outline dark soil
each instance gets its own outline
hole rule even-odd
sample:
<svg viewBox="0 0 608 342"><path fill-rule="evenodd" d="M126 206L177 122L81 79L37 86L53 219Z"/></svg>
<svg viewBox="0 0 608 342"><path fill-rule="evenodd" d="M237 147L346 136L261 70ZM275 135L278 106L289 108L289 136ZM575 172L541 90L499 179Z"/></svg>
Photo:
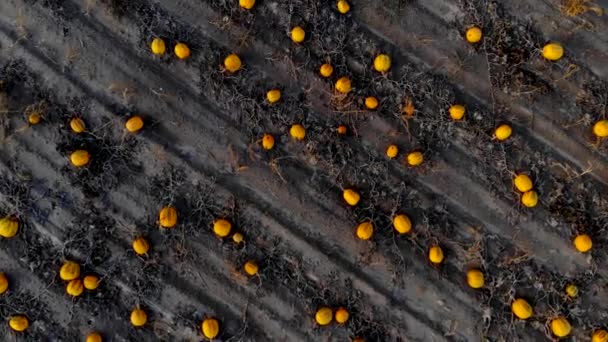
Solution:
<svg viewBox="0 0 608 342"><path fill-rule="evenodd" d="M543 0L522 5L473 0L420 2L416 1L357 2L346 16L338 13L334 1L295 0L288 2L258 1L252 11L241 10L235 1L214 1L10 0L0 6L0 192L0 217L15 216L20 222L18 237L3 240L2 270L11 280L10 291L0 297L0 318L24 313L32 324L25 334L15 334L4 324L0 335L21 340L80 340L94 329L110 340L149 341L201 341L200 323L208 316L221 320L220 341L345 340L362 337L367 341L482 340L526 341L552 338L545 324L558 315L566 316L574 328L572 339L584 340L608 318L606 275L606 209L605 144L588 136L591 125L606 116L606 85L577 43L569 43L565 59L551 65L540 58L544 43L557 39L553 27L533 21L521 13L544 11L563 26L563 12L547 12ZM98 274L101 287L72 299L57 273L65 259L79 262L82 274ZM523 208L511 180L519 171L529 174L541 199L537 209ZM319 327L313 320L319 306L345 307L352 316L344 326ZM526 298L534 307L534 316L524 323L514 319L510 307L513 298ZM177 227L163 230L157 221L160 209L170 205L178 210ZM483 290L470 290L465 280L468 268L481 268L487 280ZM396 213L407 213L414 225L412 233L398 236L391 225ZM571 240L581 232L593 237L593 251L583 255L574 250ZM391 71L382 76L371 68L377 53L388 53L393 60ZM485 38L479 45L464 44L462 34L471 24L481 26ZM78 169L69 163L69 154L79 148L91 153L91 164ZM357 241L354 227L366 219L375 224L371 241ZM221 240L212 231L213 220L224 217L232 223L231 235ZM223 59L232 52L242 57L244 67L233 75L223 69ZM130 311L139 306L148 313L148 325L136 329L129 324ZM164 57L151 56L148 46L152 37L163 37L169 51ZM494 128L503 122L513 125L513 136L504 143L493 139ZM134 114L144 117L144 131L127 134L123 122ZM188 61L178 61L171 52L176 42L187 42L193 53ZM341 192L347 187L361 192L361 203L352 209L345 204ZM446 262L432 266L426 255L433 244L443 247ZM345 95L334 92L334 82L344 75L352 80L353 90ZM151 245L148 255L137 256L130 244L142 235ZM404 162L408 151L422 151L426 162L415 169ZM289 135L289 127L296 122L306 127L306 141L297 143ZM467 106L465 120L452 122L447 109L457 103ZM296 24L306 29L306 41L293 44L287 33ZM88 131L75 135L68 127L73 117L83 118ZM261 136L268 133L275 137L275 149L267 152L260 147ZM249 259L261 266L257 275L249 278L241 268ZM264 99L268 89L281 89L281 102L271 105ZM327 80L318 76L319 66L331 62L335 73ZM365 110L364 97L373 95L381 101L378 110ZM568 298L563 290L570 282L579 286L580 298ZM389 143L399 146L399 158L390 161L384 153ZM42 115L41 124L27 124L27 115L34 112ZM340 123L348 126L347 136L335 133ZM246 240L238 245L231 238L238 231ZM606 53L600 37L593 51ZM575 77L561 74L576 64Z"/></svg>

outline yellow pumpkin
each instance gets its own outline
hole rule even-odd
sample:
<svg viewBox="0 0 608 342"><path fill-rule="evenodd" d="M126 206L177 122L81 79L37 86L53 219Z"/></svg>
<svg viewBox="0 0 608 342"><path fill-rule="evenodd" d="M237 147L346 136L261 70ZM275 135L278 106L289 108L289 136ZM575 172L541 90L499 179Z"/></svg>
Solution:
<svg viewBox="0 0 608 342"><path fill-rule="evenodd" d="M560 44L556 43L549 43L544 46L542 50L542 54L545 59L552 61L556 61L560 59L561 59L564 54L564 50L562 46Z"/></svg>
<svg viewBox="0 0 608 342"><path fill-rule="evenodd" d="M133 133L137 132L143 128L144 123L143 119L139 116L133 116L127 120L125 124L125 127L129 132Z"/></svg>
<svg viewBox="0 0 608 342"><path fill-rule="evenodd" d="M17 234L19 226L19 220L13 217L5 217L1 219L0 220L0 235L4 238L11 238L15 236Z"/></svg>
<svg viewBox="0 0 608 342"><path fill-rule="evenodd" d="M161 227L166 228L173 228L177 224L178 216L177 209L171 206L165 206L167 207L162 208L159 214L159 223Z"/></svg>
<svg viewBox="0 0 608 342"><path fill-rule="evenodd" d="M232 226L231 222L225 219L218 219L214 221L213 226L213 230L216 235L221 238L223 238L229 235L231 230Z"/></svg>
<svg viewBox="0 0 608 342"><path fill-rule="evenodd" d="M272 104L278 102L281 98L281 91L278 89L272 89L267 92L267 101Z"/></svg>
<svg viewBox="0 0 608 342"><path fill-rule="evenodd" d="M255 4L255 0L239 0L239 4L241 8L248 10L252 9L253 8Z"/></svg>
<svg viewBox="0 0 608 342"><path fill-rule="evenodd" d="M386 154L389 159L391 159L395 158L398 154L399 149L398 149L397 145L392 144L388 146L386 150Z"/></svg>
<svg viewBox="0 0 608 342"><path fill-rule="evenodd" d="M159 56L165 54L166 50L166 46L164 40L161 38L159 38L158 37L153 39L150 45L150 50L151 48L152 53Z"/></svg>
<svg viewBox="0 0 608 342"><path fill-rule="evenodd" d="M351 80L347 77L340 77L336 82L335 87L338 92L345 94L351 91L352 87Z"/></svg>
<svg viewBox="0 0 608 342"><path fill-rule="evenodd" d="M40 122L42 118L40 114L35 112L36 113L31 113L28 117L28 122L32 125L36 125Z"/></svg>
<svg viewBox="0 0 608 342"><path fill-rule="evenodd" d="M27 318L25 316L21 315L15 315L10 318L9 323L9 327L13 330L17 332L22 332L26 330L29 326L29 322Z"/></svg>
<svg viewBox="0 0 608 342"><path fill-rule="evenodd" d="M414 152L410 152L407 156L407 161L408 165L413 166L418 166L422 164L424 160L424 157L422 153L418 151L412 151Z"/></svg>
<svg viewBox="0 0 608 342"><path fill-rule="evenodd" d="M224 60L224 66L227 71L231 73L233 73L237 71L241 68L242 64L241 60L238 55L234 54L229 54Z"/></svg>
<svg viewBox="0 0 608 342"><path fill-rule="evenodd" d="M132 244L133 250L139 255L146 255L149 250L149 245L148 241L144 238L142 237L138 237L140 238L135 239Z"/></svg>
<svg viewBox="0 0 608 342"><path fill-rule="evenodd" d="M86 128L85 124L83 120L79 118L72 118L70 121L70 127L73 132L79 134L79 133L83 133L86 129Z"/></svg>
<svg viewBox="0 0 608 342"><path fill-rule="evenodd" d="M83 283L84 287L88 290L94 290L98 288L99 284L99 278L95 275L88 275L83 278Z"/></svg>
<svg viewBox="0 0 608 342"><path fill-rule="evenodd" d="M372 236L374 231L373 224L368 221L360 223L357 227L356 232L356 236L361 240L369 240Z"/></svg>
<svg viewBox="0 0 608 342"><path fill-rule="evenodd" d="M305 38L305 32L303 28L299 26L295 26L291 31L291 38L293 42L297 43L301 43Z"/></svg>
<svg viewBox="0 0 608 342"><path fill-rule="evenodd" d="M593 128L593 132L596 136L600 138L604 138L608 137L608 120L600 120L594 124Z"/></svg>
<svg viewBox="0 0 608 342"><path fill-rule="evenodd" d="M321 65L319 72L321 76L327 78L331 76L333 72L333 67L328 63L324 63L326 64Z"/></svg>
<svg viewBox="0 0 608 342"><path fill-rule="evenodd" d="M337 7L338 11L342 14L345 14L350 11L350 7L349 3L345 0L339 0L337 3Z"/></svg>
<svg viewBox="0 0 608 342"><path fill-rule="evenodd" d="M391 65L391 59L388 55L384 54L380 54L375 57L374 62L374 69L379 72L381 73L385 73L390 69Z"/></svg>
<svg viewBox="0 0 608 342"><path fill-rule="evenodd" d="M407 215L403 214L397 214L393 219L393 226L396 231L400 234L405 234L410 232L412 227L412 224L410 219Z"/></svg>
<svg viewBox="0 0 608 342"><path fill-rule="evenodd" d="M102 338L100 334L96 332L95 332L88 334L86 338L86 342L102 342Z"/></svg>
<svg viewBox="0 0 608 342"><path fill-rule="evenodd" d="M333 313L331 308L327 307L320 307L317 311L315 315L315 320L317 324L321 326L325 326L331 323L333 319Z"/></svg>
<svg viewBox="0 0 608 342"><path fill-rule="evenodd" d="M601 329L600 330L596 330L592 335L592 339L591 342L608 342L608 331Z"/></svg>
<svg viewBox="0 0 608 342"><path fill-rule="evenodd" d="M566 294L571 298L576 298L578 295L578 291L579 293L578 287L574 284L568 284L565 290Z"/></svg>
<svg viewBox="0 0 608 342"><path fill-rule="evenodd" d="M512 129L510 125L506 124L502 124L495 129L494 135L498 141L504 141L506 140L510 137L512 133Z"/></svg>
<svg viewBox="0 0 608 342"><path fill-rule="evenodd" d="M219 334L220 328L220 324L218 320L214 318L207 318L202 322L201 327L203 334L206 338L211 340L216 338Z"/></svg>
<svg viewBox="0 0 608 342"><path fill-rule="evenodd" d="M456 121L461 120L462 120L465 114L466 110L464 106L457 104L456 105L452 105L449 109L449 113L451 118Z"/></svg>
<svg viewBox="0 0 608 342"><path fill-rule="evenodd" d="M343 192L343 197L347 204L351 206L353 206L357 205L360 200L360 194L356 191L352 189L345 189Z"/></svg>
<svg viewBox="0 0 608 342"><path fill-rule="evenodd" d="M574 245L578 252L585 253L591 250L593 244L591 239L589 235L585 234L578 234L573 241Z"/></svg>
<svg viewBox="0 0 608 342"><path fill-rule="evenodd" d="M190 48L184 43L177 43L174 48L174 52L176 56L180 59L187 59L191 54Z"/></svg>
<svg viewBox="0 0 608 342"><path fill-rule="evenodd" d="M512 307L512 311L514 315L518 318L523 320L527 319L531 317L533 313L533 309L531 305L524 299L520 298L513 300Z"/></svg>
<svg viewBox="0 0 608 342"><path fill-rule="evenodd" d="M9 281L5 274L1 272L0 273L0 295L4 294L8 289L9 287Z"/></svg>
<svg viewBox="0 0 608 342"><path fill-rule="evenodd" d="M533 183L531 179L528 175L524 174L518 174L515 178L513 182L516 189L520 192L524 193L531 190L533 187Z"/></svg>
<svg viewBox="0 0 608 342"><path fill-rule="evenodd" d="M476 26L475 26L468 28L465 35L466 37L467 42L472 43L472 44L477 43L481 40L482 36L482 32L480 28Z"/></svg>
<svg viewBox="0 0 608 342"><path fill-rule="evenodd" d="M376 97L370 96L368 97L366 97L364 102L367 109L372 109L372 110L377 108L379 103Z"/></svg>
<svg viewBox="0 0 608 342"><path fill-rule="evenodd" d="M76 150L71 154L70 159L71 163L76 167L80 167L84 166L88 164L90 160L90 155L88 151L84 150Z"/></svg>
<svg viewBox="0 0 608 342"><path fill-rule="evenodd" d="M572 328L568 320L564 317L558 317L554 319L550 322L552 333L556 336L561 338L564 337L568 336L571 332Z"/></svg>
<svg viewBox="0 0 608 342"><path fill-rule="evenodd" d="M82 281L79 279L70 280L66 287L66 293L74 297L80 296L83 292L84 291L84 287Z"/></svg>
<svg viewBox="0 0 608 342"><path fill-rule="evenodd" d="M478 289L483 287L485 282L484 275L480 270L476 269L472 269L467 272L467 282L470 287L474 289Z"/></svg>
<svg viewBox="0 0 608 342"><path fill-rule="evenodd" d="M522 204L526 207L531 208L536 206L538 202L538 195L534 190L530 190L530 191L525 192L522 196L521 200Z"/></svg>
<svg viewBox="0 0 608 342"><path fill-rule="evenodd" d="M246 274L247 274L250 276L254 276L258 273L259 267L257 263L255 261L249 260L244 264L243 268Z"/></svg>
<svg viewBox="0 0 608 342"><path fill-rule="evenodd" d="M232 237L234 243L238 245L244 242L244 238L243 234L239 233L235 233Z"/></svg>
<svg viewBox="0 0 608 342"><path fill-rule="evenodd" d="M274 137L273 136L269 134L265 134L262 139L262 145L265 150L270 150L274 147L275 141Z"/></svg>
<svg viewBox="0 0 608 342"><path fill-rule="evenodd" d="M293 124L290 129L290 136L296 140L300 141L304 140L306 133L306 131L304 127L300 124Z"/></svg>
<svg viewBox="0 0 608 342"><path fill-rule="evenodd" d="M337 309L335 313L335 319L338 324L343 324L347 322L350 316L350 315L347 309L343 307L341 307Z"/></svg>
<svg viewBox="0 0 608 342"><path fill-rule="evenodd" d="M442 248L439 246L433 246L429 249L429 253L428 257L430 262L437 265L443 262L444 258L444 254Z"/></svg>
<svg viewBox="0 0 608 342"><path fill-rule="evenodd" d="M67 261L65 262L64 262L60 269L59 274L61 279L65 281L70 281L75 279L79 277L80 275L80 265L75 262L71 261Z"/></svg>
<svg viewBox="0 0 608 342"><path fill-rule="evenodd" d="M137 308L135 308L131 313L130 318L131 324L135 327L140 327L145 325L147 321L147 315L145 311L141 309Z"/></svg>

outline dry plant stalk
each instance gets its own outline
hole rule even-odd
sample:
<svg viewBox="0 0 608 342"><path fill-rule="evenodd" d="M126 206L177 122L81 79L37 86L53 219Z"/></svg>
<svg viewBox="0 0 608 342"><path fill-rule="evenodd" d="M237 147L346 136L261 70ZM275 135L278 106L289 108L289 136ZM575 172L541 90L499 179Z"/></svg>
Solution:
<svg viewBox="0 0 608 342"><path fill-rule="evenodd" d="M414 115L415 111L415 108L412 101L410 97L406 97L404 104L402 108L402 112L406 119L409 118L410 118Z"/></svg>
<svg viewBox="0 0 608 342"><path fill-rule="evenodd" d="M568 16L574 17L585 13L589 11L593 11L596 15L601 16L604 14L604 9L599 6L591 4L591 0L565 0L562 5L559 6L561 12Z"/></svg>

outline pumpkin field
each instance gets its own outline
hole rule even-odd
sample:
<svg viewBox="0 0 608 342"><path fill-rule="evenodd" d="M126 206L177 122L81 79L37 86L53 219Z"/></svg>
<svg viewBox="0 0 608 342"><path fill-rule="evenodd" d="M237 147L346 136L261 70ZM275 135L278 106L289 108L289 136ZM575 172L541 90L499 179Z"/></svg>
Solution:
<svg viewBox="0 0 608 342"><path fill-rule="evenodd" d="M608 25L608 0L381 0L1 0L0 5L0 341L509 341L608 341Z"/></svg>

